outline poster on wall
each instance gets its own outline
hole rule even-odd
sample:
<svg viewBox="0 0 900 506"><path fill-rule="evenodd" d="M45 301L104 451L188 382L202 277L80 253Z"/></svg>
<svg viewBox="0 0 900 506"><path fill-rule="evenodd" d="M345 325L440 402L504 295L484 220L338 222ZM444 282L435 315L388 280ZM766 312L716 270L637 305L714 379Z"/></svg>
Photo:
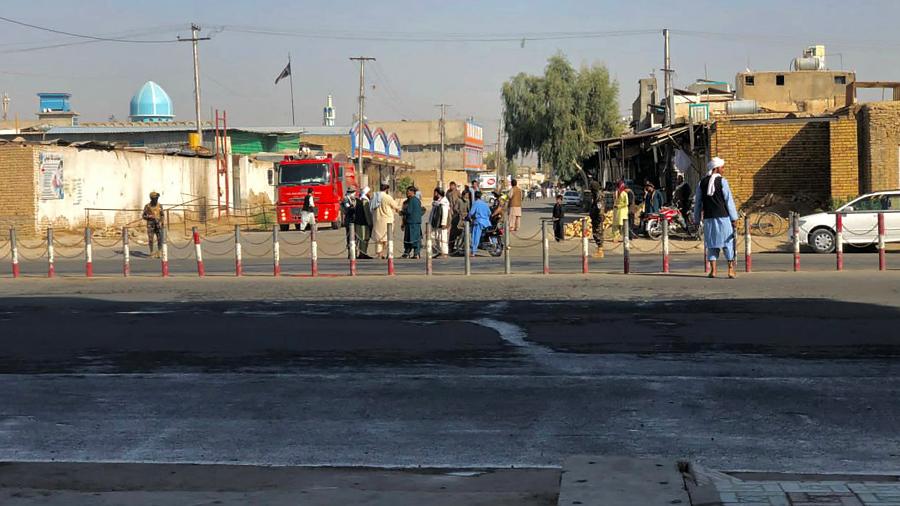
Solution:
<svg viewBox="0 0 900 506"><path fill-rule="evenodd" d="M40 168L41 200L63 200L65 195L63 184L64 179L63 172L63 162L61 154L55 153L42 153L39 154Z"/></svg>

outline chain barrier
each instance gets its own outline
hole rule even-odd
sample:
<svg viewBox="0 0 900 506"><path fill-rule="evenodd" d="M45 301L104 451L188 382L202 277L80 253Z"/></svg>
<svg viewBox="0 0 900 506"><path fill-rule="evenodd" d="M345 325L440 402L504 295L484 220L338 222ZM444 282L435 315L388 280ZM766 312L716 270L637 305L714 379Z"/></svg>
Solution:
<svg viewBox="0 0 900 506"><path fill-rule="evenodd" d="M286 239L287 235L279 235L279 241L286 244L291 245L297 246L306 243L311 242L311 238L305 235L301 236L301 240L297 242L292 242Z"/></svg>
<svg viewBox="0 0 900 506"><path fill-rule="evenodd" d="M79 248L84 246L84 240L83 238L77 242L68 244L58 240L54 237L53 241L54 247L69 248Z"/></svg>
<svg viewBox="0 0 900 506"><path fill-rule="evenodd" d="M682 247L678 244L683 244L683 241L675 241L670 238L670 246L677 250L682 251L688 251L702 249L703 247L703 239L694 241L692 245Z"/></svg>
<svg viewBox="0 0 900 506"><path fill-rule="evenodd" d="M244 235L241 236L242 243L252 245L262 245L271 242L271 234L267 235L269 236L264 237L262 241L256 242L249 239L248 236Z"/></svg>
<svg viewBox="0 0 900 506"><path fill-rule="evenodd" d="M34 248L24 248L27 250L41 250L41 253L34 257L30 257L23 252L22 246L19 246L19 255L22 259L30 261L36 261L47 257L47 253L46 249Z"/></svg>
<svg viewBox="0 0 900 506"><path fill-rule="evenodd" d="M537 240L534 242L540 243L542 239L538 238L541 234L541 233L540 229L535 234L529 237L525 238L521 237L518 233L514 232L511 233L512 237L513 237L520 241L528 241Z"/></svg>
<svg viewBox="0 0 900 506"><path fill-rule="evenodd" d="M309 256L311 249L310 245L304 248L298 253L294 253L290 251L282 245L280 245L280 251L285 254L282 255L283 258L290 257L296 257L300 258Z"/></svg>
<svg viewBox="0 0 900 506"><path fill-rule="evenodd" d="M340 251L336 252L331 252L324 248L317 240L317 247L320 252L325 256L330 257L339 257L346 256L347 252L347 248L345 244Z"/></svg>
<svg viewBox="0 0 900 506"><path fill-rule="evenodd" d="M122 241L120 240L122 239L117 239L113 242L111 243L105 243L95 238L94 237L93 241L95 245L105 248L113 248L120 245Z"/></svg>
<svg viewBox="0 0 900 506"><path fill-rule="evenodd" d="M204 241L203 245L204 253L216 256L223 256L231 254L235 251L235 246L233 242L231 244L225 251L220 252L208 247L208 246Z"/></svg>
<svg viewBox="0 0 900 506"><path fill-rule="evenodd" d="M647 253L654 252L662 248L661 242L656 242L652 248L648 249L642 249L637 246L638 242L637 240L632 240L630 243L630 249L642 253Z"/></svg>
<svg viewBox="0 0 900 506"><path fill-rule="evenodd" d="M203 240L204 245L207 244L222 244L230 242L233 244L234 240L234 236L231 234L226 234L228 235L223 234L223 240L215 240L210 238L210 236L204 237Z"/></svg>
<svg viewBox="0 0 900 506"><path fill-rule="evenodd" d="M550 243L551 250L556 252L563 253L569 253L573 252L577 250L581 250L582 246L580 239L579 241L572 241L577 243L573 248L569 249L565 249L561 247L561 242L554 241Z"/></svg>

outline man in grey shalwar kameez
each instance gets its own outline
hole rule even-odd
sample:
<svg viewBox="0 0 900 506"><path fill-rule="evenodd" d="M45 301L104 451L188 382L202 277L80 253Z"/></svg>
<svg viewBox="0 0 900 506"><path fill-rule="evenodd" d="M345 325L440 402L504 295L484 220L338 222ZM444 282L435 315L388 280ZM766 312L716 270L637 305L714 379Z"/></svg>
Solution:
<svg viewBox="0 0 900 506"><path fill-rule="evenodd" d="M709 277L715 277L717 273L716 262L722 250L728 263L728 278L736 277L735 268L735 224L738 219L738 215L730 188L723 176L725 163L721 158L715 157L708 164L709 173L701 181L695 193L694 206L694 217L695 223L699 223L702 218L704 241L710 265Z"/></svg>

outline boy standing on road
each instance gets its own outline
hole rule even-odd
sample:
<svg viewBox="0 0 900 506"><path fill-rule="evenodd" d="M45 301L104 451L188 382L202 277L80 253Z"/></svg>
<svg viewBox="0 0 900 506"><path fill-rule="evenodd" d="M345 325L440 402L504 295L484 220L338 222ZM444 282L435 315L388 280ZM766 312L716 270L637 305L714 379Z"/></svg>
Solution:
<svg viewBox="0 0 900 506"><path fill-rule="evenodd" d="M563 221L565 214L562 195L556 195L556 203L553 208L552 213L554 237L557 242L564 240L564 234Z"/></svg>

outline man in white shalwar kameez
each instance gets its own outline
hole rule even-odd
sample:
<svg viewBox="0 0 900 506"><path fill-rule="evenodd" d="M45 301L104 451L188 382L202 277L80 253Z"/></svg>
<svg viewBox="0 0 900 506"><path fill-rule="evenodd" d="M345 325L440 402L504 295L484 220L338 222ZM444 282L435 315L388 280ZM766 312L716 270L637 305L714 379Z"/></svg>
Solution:
<svg viewBox="0 0 900 506"><path fill-rule="evenodd" d="M730 188L723 176L724 172L725 161L715 156L707 165L709 172L700 182L695 193L694 206L694 217L695 223L699 223L702 218L704 241L710 265L709 277L715 277L717 273L717 260L723 251L728 264L728 278L736 277L735 268L735 225L738 219L738 215Z"/></svg>

